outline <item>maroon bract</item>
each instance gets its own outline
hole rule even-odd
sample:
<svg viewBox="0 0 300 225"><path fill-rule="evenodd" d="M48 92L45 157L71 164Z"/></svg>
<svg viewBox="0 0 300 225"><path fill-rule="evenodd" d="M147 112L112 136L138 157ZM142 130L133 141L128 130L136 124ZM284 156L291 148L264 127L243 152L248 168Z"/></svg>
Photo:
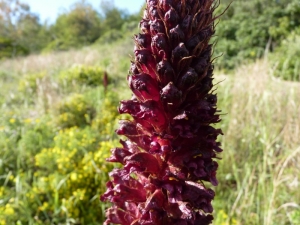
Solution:
<svg viewBox="0 0 300 225"><path fill-rule="evenodd" d="M122 147L112 149L112 154L108 161L121 163L123 168L113 170L110 174L112 180L107 183L107 191L101 196L101 200L112 202L113 206L107 210L105 224L138 225L203 225L212 223L213 218L211 214L213 210L211 203L214 197L214 191L205 187L204 180L217 186L216 172L219 165L214 160L222 149L216 139L223 132L219 129L215 129L212 125L219 122L219 112L216 108L217 97L212 90L213 84L212 46L209 42L211 37L214 33L214 19L213 14L215 7L218 3L213 0L147 0L144 16L140 24L142 34L135 35L135 60L132 64L128 78L129 86L133 93L132 99L120 101L119 113L128 113L133 117L132 121L122 120L119 127L116 131L118 135L124 135L128 140L121 140Z"/></svg>

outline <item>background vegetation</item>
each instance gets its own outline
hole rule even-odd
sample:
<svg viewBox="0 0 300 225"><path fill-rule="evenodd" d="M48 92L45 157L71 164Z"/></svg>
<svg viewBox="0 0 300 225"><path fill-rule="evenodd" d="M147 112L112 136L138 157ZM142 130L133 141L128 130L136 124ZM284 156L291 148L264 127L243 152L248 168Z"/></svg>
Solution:
<svg viewBox="0 0 300 225"><path fill-rule="evenodd" d="M106 205L99 201L99 196L104 190L108 171L117 166L105 163L111 147L120 145L114 131L120 118L116 110L120 99L131 98L126 79L133 47L132 35L138 32L139 15L129 15L105 1L99 13L86 2L79 2L73 5L68 12L60 15L54 24L41 24L38 18L25 4L12 0L0 1L0 105L0 225L77 224L85 225L102 224ZM221 127L224 132L222 140L224 151L218 172L219 185L216 189L217 194L213 204L215 208L215 225L267 225L300 224L300 196L299 192L300 168L300 32L300 2L296 0L256 0L242 1L236 0L221 19L217 27L215 55L224 54L216 62L216 83L221 82L218 87L219 107L224 113ZM229 2L223 0L217 12L221 13ZM19 13L7 13L7 6ZM106 72L108 76L108 82L104 81Z"/></svg>

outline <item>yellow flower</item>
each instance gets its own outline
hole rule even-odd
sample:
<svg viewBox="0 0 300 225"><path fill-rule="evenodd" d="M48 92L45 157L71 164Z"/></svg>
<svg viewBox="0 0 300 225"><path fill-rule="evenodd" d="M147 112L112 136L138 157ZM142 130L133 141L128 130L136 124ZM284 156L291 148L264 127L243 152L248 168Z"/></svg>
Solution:
<svg viewBox="0 0 300 225"><path fill-rule="evenodd" d="M237 223L237 221L234 217L232 220L232 225L236 225Z"/></svg>
<svg viewBox="0 0 300 225"><path fill-rule="evenodd" d="M42 206L39 207L40 210L43 211L47 210L48 206L49 208L49 203L45 202L44 202Z"/></svg>
<svg viewBox="0 0 300 225"><path fill-rule="evenodd" d="M32 120L29 118L28 118L24 120L24 123L28 123L26 124L31 123Z"/></svg>
<svg viewBox="0 0 300 225"><path fill-rule="evenodd" d="M13 215L15 212L11 205L10 204L6 204L4 211L4 214L7 215Z"/></svg>
<svg viewBox="0 0 300 225"><path fill-rule="evenodd" d="M10 175L9 178L9 180L14 181L15 177L12 175Z"/></svg>
<svg viewBox="0 0 300 225"><path fill-rule="evenodd" d="M72 181L76 181L78 176L77 175L76 173L71 173L70 177Z"/></svg>
<svg viewBox="0 0 300 225"><path fill-rule="evenodd" d="M13 118L12 118L8 121L12 124L13 124L17 121Z"/></svg>

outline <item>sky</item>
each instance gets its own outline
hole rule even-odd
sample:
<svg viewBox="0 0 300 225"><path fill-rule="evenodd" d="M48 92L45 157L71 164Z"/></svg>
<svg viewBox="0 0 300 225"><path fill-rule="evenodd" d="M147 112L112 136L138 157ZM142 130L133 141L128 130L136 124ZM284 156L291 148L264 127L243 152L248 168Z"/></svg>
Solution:
<svg viewBox="0 0 300 225"><path fill-rule="evenodd" d="M31 12L36 13L40 16L40 21L45 22L43 21L47 20L51 23L53 23L57 17L59 13L69 9L71 5L79 1L77 0L24 0L20 2L23 2L29 4L31 11ZM114 3L114 4L117 8L122 9L128 10L129 13L133 13L138 12L141 7L145 1L146 0L110 0L115 2ZM86 1L92 4L94 8L98 10L100 8L100 4L101 0L88 0Z"/></svg>

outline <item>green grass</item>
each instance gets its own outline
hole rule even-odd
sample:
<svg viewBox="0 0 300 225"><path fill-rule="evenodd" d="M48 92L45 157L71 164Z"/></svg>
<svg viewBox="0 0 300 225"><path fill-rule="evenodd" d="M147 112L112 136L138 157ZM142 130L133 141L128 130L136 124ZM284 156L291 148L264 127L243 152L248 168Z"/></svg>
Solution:
<svg viewBox="0 0 300 225"><path fill-rule="evenodd" d="M0 224L102 224L104 219L104 208L107 206L99 201L99 195L105 191L105 184L108 178L108 173L114 166L105 162L111 148L119 144L114 133L117 122L117 107L119 99L131 96L129 91L118 91L128 85L119 78L126 76L130 63L128 56L131 44L130 39L119 43L115 43L117 58L114 58L113 45L95 46L88 48L44 55L33 55L28 57L4 61L0 62L0 94L1 98L0 123ZM106 92L102 84L104 70L108 72L109 82ZM65 76L70 73L75 76L72 82ZM94 75L93 79L86 79L86 73Z"/></svg>
<svg viewBox="0 0 300 225"><path fill-rule="evenodd" d="M109 168L103 161L111 145L117 145L117 138L114 134L117 119L116 110L119 99L130 99L130 92L126 82L133 46L132 40L128 39L112 44L43 55L33 55L25 58L13 59L0 62L0 217L0 225L10 224L102 224L104 205L98 202L99 195L103 190ZM296 82L288 82L273 77L268 61L259 61L254 64L240 67L234 74L224 75L216 72L216 83L222 81L218 86L219 107L224 114L220 126L225 132L221 139L224 150L220 155L218 175L219 185L216 189L216 197L213 203L215 208L215 225L239 224L244 225L281 225L286 224L299 225L300 217L299 187L300 177L300 84ZM93 87L83 83L73 83L67 86L62 82L60 75L79 65L83 65L102 69L107 71L110 78L110 84L106 93L102 86ZM85 116L79 108L88 109L91 114ZM85 207L94 207L90 213L85 211ZM101 151L105 155L96 155ZM89 193L84 198L82 193ZM84 183L88 178L90 183Z"/></svg>
<svg viewBox="0 0 300 225"><path fill-rule="evenodd" d="M298 191L299 187L300 169L298 165L300 160L300 83L287 82L273 78L269 71L268 62L258 62L255 64L242 67L220 84L219 93L220 99L219 106L225 113L222 125L224 132L222 140L224 151L221 155L222 159L218 173L220 185L216 188L217 196L215 203L216 212L223 209L228 216L226 220L229 224L232 217L239 224L262 224L266 225L285 224L299 224L299 203L300 195Z"/></svg>

